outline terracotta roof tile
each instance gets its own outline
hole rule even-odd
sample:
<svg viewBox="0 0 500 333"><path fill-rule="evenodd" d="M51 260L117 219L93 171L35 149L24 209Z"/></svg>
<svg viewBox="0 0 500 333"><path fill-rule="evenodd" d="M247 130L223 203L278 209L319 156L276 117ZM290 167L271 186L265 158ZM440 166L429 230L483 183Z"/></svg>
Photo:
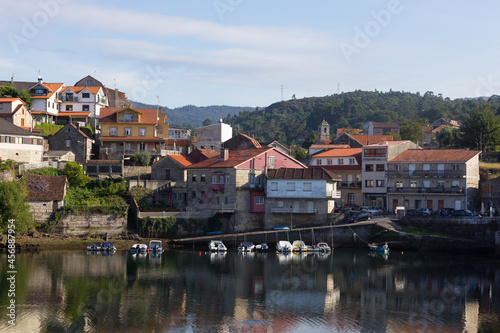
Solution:
<svg viewBox="0 0 500 333"><path fill-rule="evenodd" d="M27 192L27 201L54 201L52 200L61 201L64 199L66 182L66 176L51 176L28 174L24 174L23 177L25 181Z"/></svg>
<svg viewBox="0 0 500 333"><path fill-rule="evenodd" d="M108 108L102 108L100 111L99 121L102 123L117 123L116 113L120 111L127 110L131 110L140 113L139 122L129 124L158 124L157 115L157 109L147 109L131 108L127 107L123 108L110 107ZM161 109L159 113L161 114Z"/></svg>
<svg viewBox="0 0 500 333"><path fill-rule="evenodd" d="M379 143L387 141L393 141L393 136L391 135L351 135L352 139L353 138L361 144L364 145Z"/></svg>
<svg viewBox="0 0 500 333"><path fill-rule="evenodd" d="M467 150L459 149L437 149L433 150L413 149L409 149L402 153L397 156L388 162L465 162L481 153L478 151Z"/></svg>
<svg viewBox="0 0 500 333"><path fill-rule="evenodd" d="M188 156L182 155L166 155L171 158L177 162L185 167L189 166L195 163L192 161Z"/></svg>
<svg viewBox="0 0 500 333"><path fill-rule="evenodd" d="M19 98L0 98L0 103L7 102L21 101L23 104L27 104L24 101Z"/></svg>
<svg viewBox="0 0 500 333"><path fill-rule="evenodd" d="M266 152L275 149L270 147L266 147L264 148L253 148L242 150L232 150L228 152L229 155L227 160L220 160L220 153L216 156L192 165L186 168L198 169L207 168L233 168L257 156Z"/></svg>
<svg viewBox="0 0 500 333"><path fill-rule="evenodd" d="M304 168L281 168L279 169L273 169L268 171L267 176L268 179L320 179L331 180L333 179L338 180L342 178L329 171L323 168L310 168L312 169Z"/></svg>
<svg viewBox="0 0 500 333"><path fill-rule="evenodd" d="M362 150L362 148L341 148L337 149L332 149L328 150L328 151L313 155L313 157L338 157L353 156L357 154L361 154Z"/></svg>

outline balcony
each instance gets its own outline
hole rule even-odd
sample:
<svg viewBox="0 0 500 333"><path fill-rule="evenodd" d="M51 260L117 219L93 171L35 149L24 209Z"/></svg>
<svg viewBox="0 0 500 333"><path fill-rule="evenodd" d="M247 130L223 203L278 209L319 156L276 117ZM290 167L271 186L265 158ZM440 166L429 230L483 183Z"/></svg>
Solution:
<svg viewBox="0 0 500 333"><path fill-rule="evenodd" d="M140 121L136 118L134 119L120 118L119 118L118 117L117 122L123 122L130 123L135 122L133 123L137 123Z"/></svg>
<svg viewBox="0 0 500 333"><path fill-rule="evenodd" d="M78 102L78 97L73 96L63 95L62 97L62 101L65 102Z"/></svg>
<svg viewBox="0 0 500 333"><path fill-rule="evenodd" d="M388 170L385 175L389 178L462 178L466 175L464 170L432 170L428 171L420 170L411 171L407 170Z"/></svg>
<svg viewBox="0 0 500 333"><path fill-rule="evenodd" d="M271 207L271 213L276 214L317 214L317 210L316 208L310 209L301 209L293 208L287 207L289 208L283 207Z"/></svg>
<svg viewBox="0 0 500 333"><path fill-rule="evenodd" d="M361 188L361 182L357 181L359 182L343 182L339 183L339 187L343 188L347 187L352 188Z"/></svg>
<svg viewBox="0 0 500 333"><path fill-rule="evenodd" d="M435 194L461 194L465 193L465 189L462 187L436 187L432 188L418 187L388 187L387 190L388 193L412 194L424 193Z"/></svg>
<svg viewBox="0 0 500 333"><path fill-rule="evenodd" d="M337 191L327 191L326 196L328 198L341 198L341 191L339 190L335 190Z"/></svg>

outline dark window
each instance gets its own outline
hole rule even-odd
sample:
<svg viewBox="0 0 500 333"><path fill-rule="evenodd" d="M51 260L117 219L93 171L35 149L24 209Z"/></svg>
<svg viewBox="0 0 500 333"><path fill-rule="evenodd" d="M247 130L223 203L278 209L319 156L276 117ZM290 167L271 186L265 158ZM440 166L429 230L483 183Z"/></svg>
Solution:
<svg viewBox="0 0 500 333"><path fill-rule="evenodd" d="M89 98L90 96L90 94L88 93L82 93L82 98Z"/></svg>
<svg viewBox="0 0 500 333"><path fill-rule="evenodd" d="M370 172L371 172L375 169L374 168L373 164L366 164L365 167L365 171Z"/></svg>
<svg viewBox="0 0 500 333"><path fill-rule="evenodd" d="M385 169L385 165L383 164L376 164L376 171L384 171Z"/></svg>
<svg viewBox="0 0 500 333"><path fill-rule="evenodd" d="M82 105L82 111L89 111L89 105Z"/></svg>
<svg viewBox="0 0 500 333"><path fill-rule="evenodd" d="M367 157L385 157L386 153L386 149L384 148L370 148L364 150L364 156Z"/></svg>
<svg viewBox="0 0 500 333"><path fill-rule="evenodd" d="M365 186L368 187L373 187L374 181L372 180L365 180Z"/></svg>

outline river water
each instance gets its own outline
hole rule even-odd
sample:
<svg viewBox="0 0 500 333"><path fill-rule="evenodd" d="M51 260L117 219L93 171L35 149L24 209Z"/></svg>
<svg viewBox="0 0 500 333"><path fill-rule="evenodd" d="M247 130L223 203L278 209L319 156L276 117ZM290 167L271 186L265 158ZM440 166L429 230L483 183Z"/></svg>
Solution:
<svg viewBox="0 0 500 333"><path fill-rule="evenodd" d="M312 332L500 332L500 262L491 257L392 252L386 257L365 250L337 249L333 253L325 255L259 253L243 255L236 252L221 254L193 251L168 251L157 257L119 252L109 256L84 251L44 252L37 254L20 254L16 255L15 297L9 297L10 284L6 256L2 255L0 290L0 332ZM8 314L14 312L7 308L13 298L16 302L14 327L10 324Z"/></svg>

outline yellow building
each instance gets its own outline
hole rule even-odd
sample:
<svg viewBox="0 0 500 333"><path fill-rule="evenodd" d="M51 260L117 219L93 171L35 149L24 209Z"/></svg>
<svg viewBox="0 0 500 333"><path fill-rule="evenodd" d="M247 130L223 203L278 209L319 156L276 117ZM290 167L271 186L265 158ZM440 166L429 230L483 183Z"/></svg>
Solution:
<svg viewBox="0 0 500 333"><path fill-rule="evenodd" d="M100 159L121 159L141 151L150 151L154 158L161 156L161 150L164 150L168 131L168 126L165 122L166 116L162 114L161 109L134 109L130 107L123 108L101 108L99 120L101 125L100 146Z"/></svg>

